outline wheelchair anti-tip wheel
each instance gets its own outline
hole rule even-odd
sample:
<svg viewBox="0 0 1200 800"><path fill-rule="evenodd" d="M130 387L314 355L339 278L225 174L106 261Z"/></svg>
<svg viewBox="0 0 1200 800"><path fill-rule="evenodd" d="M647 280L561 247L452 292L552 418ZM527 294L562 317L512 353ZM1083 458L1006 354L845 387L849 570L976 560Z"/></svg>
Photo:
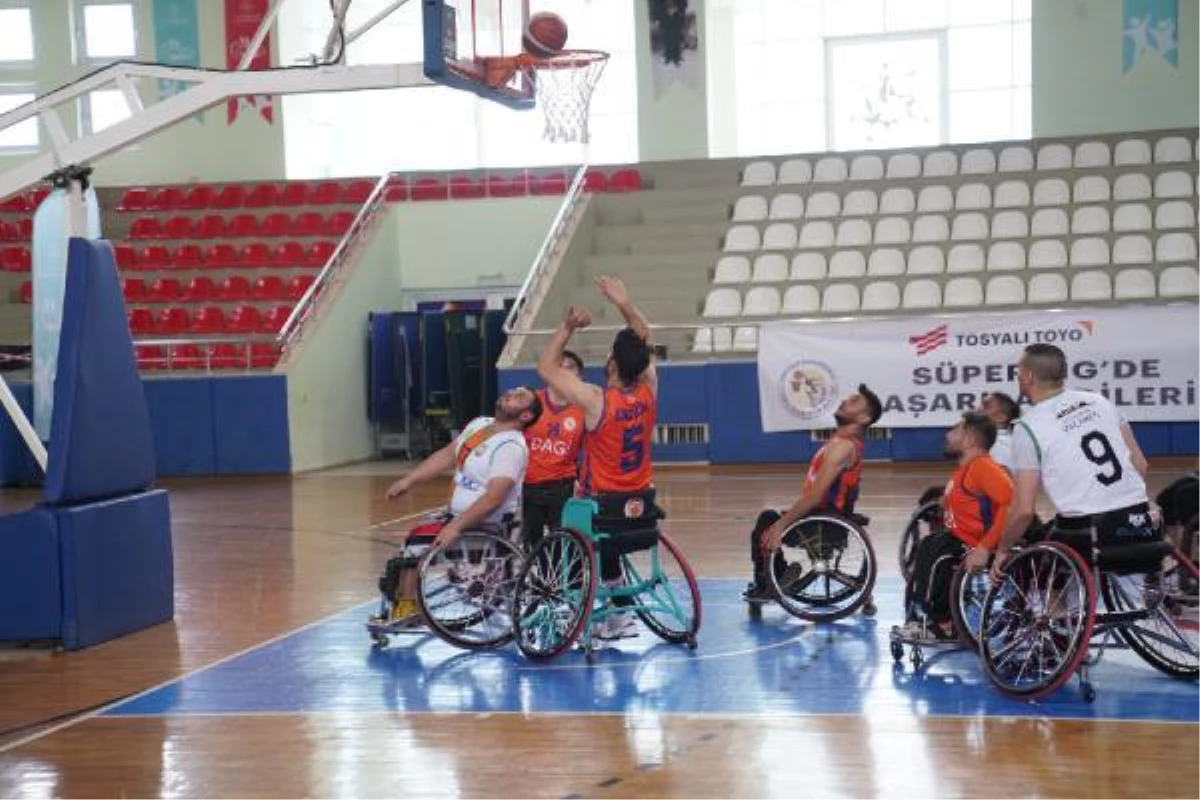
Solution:
<svg viewBox="0 0 1200 800"><path fill-rule="evenodd" d="M590 618L597 586L596 561L593 545L588 537L572 529L562 529L545 536L528 556L518 578L513 597L513 628L519 648L523 654L532 659L550 659L569 649L579 637Z"/></svg>
<svg viewBox="0 0 1200 800"><path fill-rule="evenodd" d="M512 639L513 633L510 603L522 562L521 551L507 539L493 534L467 531L454 543L443 549L431 552L420 564L418 602L421 611L433 632L448 643L465 649L482 650L501 646Z"/></svg>
<svg viewBox="0 0 1200 800"><path fill-rule="evenodd" d="M850 520L834 514L814 514L801 519L787 530L767 572L778 602L792 615L813 622L833 621L853 614L871 596L876 578L876 558L870 539L862 528Z"/></svg>

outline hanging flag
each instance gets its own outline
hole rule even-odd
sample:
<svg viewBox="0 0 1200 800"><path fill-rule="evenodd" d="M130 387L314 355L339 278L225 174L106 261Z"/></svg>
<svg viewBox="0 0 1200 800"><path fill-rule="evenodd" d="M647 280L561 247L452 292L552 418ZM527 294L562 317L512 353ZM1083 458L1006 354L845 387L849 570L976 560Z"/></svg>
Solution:
<svg viewBox="0 0 1200 800"><path fill-rule="evenodd" d="M200 65L196 0L154 0L153 11L156 52L156 61L166 65L196 67ZM159 99L166 99L187 89L190 84L184 81L159 79ZM196 119L203 120L198 114Z"/></svg>
<svg viewBox="0 0 1200 800"><path fill-rule="evenodd" d="M225 47L227 68L236 69L268 11L269 0L225 0ZM269 95L231 97L227 102L228 123L233 124L242 109L256 109L269 124L273 122L273 97ZM250 62L249 69L254 70L270 69L271 65L271 36L267 35Z"/></svg>
<svg viewBox="0 0 1200 800"><path fill-rule="evenodd" d="M1122 20L1123 74L1127 73L1145 58L1160 58L1172 67L1178 68L1179 61L1178 32L1178 0L1124 0Z"/></svg>
<svg viewBox="0 0 1200 800"><path fill-rule="evenodd" d="M650 44L653 77L656 98L678 81L697 91L701 89L703 82L703 63L699 48L699 38L696 14L689 7L689 0L648 0Z"/></svg>

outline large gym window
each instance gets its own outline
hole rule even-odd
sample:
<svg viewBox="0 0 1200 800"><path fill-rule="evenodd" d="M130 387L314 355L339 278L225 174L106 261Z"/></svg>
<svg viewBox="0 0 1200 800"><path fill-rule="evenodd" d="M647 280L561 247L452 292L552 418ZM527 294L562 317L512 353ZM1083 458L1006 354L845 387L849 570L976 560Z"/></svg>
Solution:
<svg viewBox="0 0 1200 800"><path fill-rule="evenodd" d="M7 151L21 149L36 149L39 144L39 136L38 121L35 117L0 131L0 150ZM36 96L32 90L27 92L0 92L0 114L4 113L34 100Z"/></svg>
<svg viewBox="0 0 1200 800"><path fill-rule="evenodd" d="M129 117L130 113L129 106L123 93L115 88L90 92L81 102L81 129L87 133L95 133L111 126Z"/></svg>
<svg viewBox="0 0 1200 800"><path fill-rule="evenodd" d="M25 6L14 7L0 2L0 64L30 62L34 60L34 43L31 8Z"/></svg>
<svg viewBox="0 0 1200 800"><path fill-rule="evenodd" d="M133 58L137 56L137 17L135 4L131 2L111 2L107 0L79 0L77 26L80 60L87 61L110 61Z"/></svg>

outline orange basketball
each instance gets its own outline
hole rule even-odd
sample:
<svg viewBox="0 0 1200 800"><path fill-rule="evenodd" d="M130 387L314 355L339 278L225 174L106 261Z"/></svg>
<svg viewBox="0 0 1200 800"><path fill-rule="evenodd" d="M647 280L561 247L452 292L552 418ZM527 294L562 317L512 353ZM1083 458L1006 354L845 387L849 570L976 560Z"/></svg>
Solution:
<svg viewBox="0 0 1200 800"><path fill-rule="evenodd" d="M561 52L565 45L568 37L568 29L566 23L559 15L549 12L534 13L530 18L523 37L523 44L526 51L532 55L544 58L553 56Z"/></svg>

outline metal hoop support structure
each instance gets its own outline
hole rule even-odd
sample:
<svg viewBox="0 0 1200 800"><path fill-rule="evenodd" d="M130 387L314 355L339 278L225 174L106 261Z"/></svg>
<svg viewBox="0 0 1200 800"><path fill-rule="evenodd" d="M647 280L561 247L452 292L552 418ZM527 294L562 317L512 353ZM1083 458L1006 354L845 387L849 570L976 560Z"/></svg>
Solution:
<svg viewBox="0 0 1200 800"><path fill-rule="evenodd" d="M589 140L588 122L591 97L609 59L609 53L595 50L565 50L556 55L543 58L524 53L514 56L495 57L483 59L487 82L493 86L505 85L518 75L532 86L545 119L544 137L547 141L559 143L576 142L587 144Z"/></svg>

